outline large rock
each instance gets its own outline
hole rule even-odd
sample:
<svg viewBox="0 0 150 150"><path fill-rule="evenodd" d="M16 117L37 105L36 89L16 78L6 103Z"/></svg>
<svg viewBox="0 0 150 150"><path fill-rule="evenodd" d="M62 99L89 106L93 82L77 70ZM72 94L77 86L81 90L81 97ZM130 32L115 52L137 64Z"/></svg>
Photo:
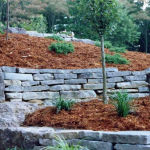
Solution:
<svg viewBox="0 0 150 150"><path fill-rule="evenodd" d="M29 103L23 102L7 102L3 103L0 103L0 127L16 127L20 125L24 120L25 119L25 115L26 115L33 112L39 108L37 107L39 106L35 105Z"/></svg>
<svg viewBox="0 0 150 150"><path fill-rule="evenodd" d="M4 79L7 80L19 80L24 81L33 80L33 78L31 74L26 74L12 73L4 73Z"/></svg>
<svg viewBox="0 0 150 150"><path fill-rule="evenodd" d="M37 81L48 80L49 80L53 79L53 75L51 74L35 74L34 76L33 74L33 79Z"/></svg>
<svg viewBox="0 0 150 150"><path fill-rule="evenodd" d="M9 99L22 99L22 93L6 93L6 98Z"/></svg>
<svg viewBox="0 0 150 150"><path fill-rule="evenodd" d="M64 79L56 79L58 80L53 80L41 81L41 84L44 85L51 85L64 84Z"/></svg>
<svg viewBox="0 0 150 150"><path fill-rule="evenodd" d="M77 77L77 75L75 74L68 73L70 74L65 73L67 74L54 74L55 79L76 79Z"/></svg>
<svg viewBox="0 0 150 150"><path fill-rule="evenodd" d="M33 69L23 68L19 68L17 69L19 73L30 73L28 74L32 73L35 74L39 73L39 70L37 69Z"/></svg>
<svg viewBox="0 0 150 150"><path fill-rule="evenodd" d="M85 79L68 79L70 80L65 80L65 84L74 84L72 85L77 84L83 84L87 83L87 80Z"/></svg>
<svg viewBox="0 0 150 150"><path fill-rule="evenodd" d="M60 97L59 92L24 92L23 95L23 100L28 100L43 99L55 99Z"/></svg>
<svg viewBox="0 0 150 150"><path fill-rule="evenodd" d="M90 72L92 73L81 73L79 76L79 78L84 79L92 79L103 78L103 77L102 73L94 73Z"/></svg>
<svg viewBox="0 0 150 150"><path fill-rule="evenodd" d="M40 86L25 86L23 89L24 92L29 92L36 91L34 92L39 91L45 91L49 90L49 86L45 86L47 85L43 86L39 85Z"/></svg>
<svg viewBox="0 0 150 150"><path fill-rule="evenodd" d="M52 86L48 89L50 89L50 91L65 91L76 90L80 90L81 89L81 85L54 85L56 86Z"/></svg>
<svg viewBox="0 0 150 150"><path fill-rule="evenodd" d="M120 71L116 72L107 72L107 77L118 77L121 76L119 77L131 75L132 72L130 71Z"/></svg>
<svg viewBox="0 0 150 150"><path fill-rule="evenodd" d="M72 72L72 70L70 69L39 69L40 73L43 73L41 74L46 73L55 73L58 74L56 73L60 74L58 73L62 74L66 74L67 72L67 74Z"/></svg>
<svg viewBox="0 0 150 150"><path fill-rule="evenodd" d="M112 78L108 78L107 81L108 82L114 83L119 82L123 82L125 80L121 77L114 77Z"/></svg>
<svg viewBox="0 0 150 150"><path fill-rule="evenodd" d="M135 76L126 76L124 77L125 81L146 81L146 77L147 79L146 75L139 75Z"/></svg>
<svg viewBox="0 0 150 150"><path fill-rule="evenodd" d="M3 72L12 73L16 73L16 67L14 67L2 66L1 68Z"/></svg>
<svg viewBox="0 0 150 150"><path fill-rule="evenodd" d="M40 81L24 81L26 82L22 82L22 86L30 86L39 85L40 83Z"/></svg>
<svg viewBox="0 0 150 150"><path fill-rule="evenodd" d="M12 33L22 34L26 34L26 30L22 28L14 27L9 27L9 32Z"/></svg>

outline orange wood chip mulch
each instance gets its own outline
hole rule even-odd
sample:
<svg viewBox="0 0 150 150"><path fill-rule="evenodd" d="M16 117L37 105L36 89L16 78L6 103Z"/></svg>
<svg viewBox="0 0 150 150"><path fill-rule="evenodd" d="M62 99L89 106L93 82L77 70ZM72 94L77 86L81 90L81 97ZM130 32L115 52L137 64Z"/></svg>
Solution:
<svg viewBox="0 0 150 150"><path fill-rule="evenodd" d="M110 104L106 105L101 102L97 100L93 100L88 102L84 102L78 103L74 105L71 111L66 111L62 110L60 113L56 114L56 108L54 107L48 107L37 111L27 116L24 123L25 126L48 126L61 128L72 129L83 129L94 130L115 131L136 130L150 130L150 97L144 97L146 98L141 98L134 101L133 105L135 109L135 113L131 114L124 118L118 116L116 111L113 105Z"/></svg>
<svg viewBox="0 0 150 150"><path fill-rule="evenodd" d="M51 52L48 50L48 46L54 41L50 39L41 38L35 37L31 37L27 35L10 34L9 37L10 37L8 42L6 42L5 37L5 35L0 35L0 66L14 66L18 67L37 68L42 68L63 69L68 69L97 68L102 67L102 65L100 61L100 50L99 48L92 45L77 42L73 42L73 43L75 47L75 52L67 55L57 54L55 52ZM130 51L122 55L125 57L130 61L130 64L126 65L107 64L107 67L118 67L120 71L121 70L142 70L146 69L150 67L150 54L146 54L137 52L132 52ZM110 53L107 48L105 53Z"/></svg>

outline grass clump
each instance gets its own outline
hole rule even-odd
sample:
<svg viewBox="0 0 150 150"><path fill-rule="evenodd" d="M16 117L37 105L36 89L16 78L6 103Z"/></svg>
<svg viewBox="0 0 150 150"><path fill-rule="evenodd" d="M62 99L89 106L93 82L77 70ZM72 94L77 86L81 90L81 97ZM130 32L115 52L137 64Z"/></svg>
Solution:
<svg viewBox="0 0 150 150"><path fill-rule="evenodd" d="M112 43L108 41L105 41L104 43L104 47L107 48L111 48L112 47ZM95 41L95 46L100 47L101 47L101 42L99 41Z"/></svg>
<svg viewBox="0 0 150 150"><path fill-rule="evenodd" d="M119 54L109 55L111 54L106 54L105 59L106 59L106 63L110 63L119 64L129 64L129 61L125 58L123 57Z"/></svg>
<svg viewBox="0 0 150 150"><path fill-rule="evenodd" d="M126 48L124 47L112 47L109 49L111 52L122 53L126 53Z"/></svg>
<svg viewBox="0 0 150 150"><path fill-rule="evenodd" d="M48 38L58 41L63 41L65 40L61 37L57 35L55 35L51 36L45 37Z"/></svg>
<svg viewBox="0 0 150 150"><path fill-rule="evenodd" d="M49 50L53 50L54 51L57 53L62 54L66 54L74 52L74 47L72 43L62 42L56 42L58 43L53 43L49 46Z"/></svg>
<svg viewBox="0 0 150 150"><path fill-rule="evenodd" d="M118 115L118 116L122 117L126 117L130 112L131 108L131 104L130 103L132 99L131 96L130 98L127 92L119 91L121 92L117 92L112 95L111 98L114 102L113 103L113 104L115 107L117 111Z"/></svg>
<svg viewBox="0 0 150 150"><path fill-rule="evenodd" d="M56 137L56 145L54 146L49 146L45 148L41 149L44 150L90 150L86 148L79 145L72 145L67 143L65 139L60 137Z"/></svg>
<svg viewBox="0 0 150 150"><path fill-rule="evenodd" d="M60 97L59 100L58 98L55 104L55 105L57 109L57 113L58 113L62 110L66 110L67 111L71 110L71 109L75 102L72 100L66 100Z"/></svg>

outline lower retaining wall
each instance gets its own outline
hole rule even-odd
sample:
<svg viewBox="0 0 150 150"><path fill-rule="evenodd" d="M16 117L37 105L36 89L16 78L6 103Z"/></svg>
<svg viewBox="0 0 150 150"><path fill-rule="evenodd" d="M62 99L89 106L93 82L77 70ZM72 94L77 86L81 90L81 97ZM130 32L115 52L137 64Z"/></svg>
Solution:
<svg viewBox="0 0 150 150"><path fill-rule="evenodd" d="M76 145L80 145L85 146L91 150L150 150L150 131L136 131L108 132L99 131L81 130L56 130L52 128L44 127L20 127L16 128L0 128L0 150L6 150L7 148L11 148L17 146L25 150L39 150L45 146L49 146L56 145L57 143L55 139L56 136L63 137L69 143Z"/></svg>
<svg viewBox="0 0 150 150"><path fill-rule="evenodd" d="M26 101L30 102L39 101L48 105L51 105L53 101L60 97L67 99L74 99L77 101L82 101L95 98L100 98L103 92L103 87L102 70L101 68L87 69L65 70L59 69L31 69L11 67L3 66L0 70L1 70L0 81L0 100L3 101L5 100L10 101ZM120 71L116 68L107 68L107 83L108 93L110 94L121 89L125 89L131 96L136 98L139 97L144 97L149 95L149 80L148 75L150 72L150 68L142 71Z"/></svg>

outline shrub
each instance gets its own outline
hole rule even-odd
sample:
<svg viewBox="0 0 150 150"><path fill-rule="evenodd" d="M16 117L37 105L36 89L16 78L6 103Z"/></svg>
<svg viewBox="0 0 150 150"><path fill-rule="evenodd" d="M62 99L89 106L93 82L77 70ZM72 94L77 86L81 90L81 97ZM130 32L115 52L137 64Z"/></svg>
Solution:
<svg viewBox="0 0 150 150"><path fill-rule="evenodd" d="M125 53L126 52L126 48L124 47L113 47L109 49L110 51L118 53Z"/></svg>
<svg viewBox="0 0 150 150"><path fill-rule="evenodd" d="M3 34L4 34L4 28L5 28L3 24L0 22L0 33Z"/></svg>
<svg viewBox="0 0 150 150"><path fill-rule="evenodd" d="M62 42L56 42L58 43L53 43L49 46L49 50L52 50L56 52L57 53L63 54L67 54L73 52L74 52L74 45L73 47L72 43Z"/></svg>
<svg viewBox="0 0 150 150"><path fill-rule="evenodd" d="M106 63L110 63L119 64L127 64L130 62L125 58L123 57L119 54L112 55L106 54L105 59L106 59Z"/></svg>
<svg viewBox="0 0 150 150"><path fill-rule="evenodd" d="M56 137L56 146L49 146L45 148L42 148L42 150L89 150L87 148L83 147L82 147L79 145L70 145L66 142L64 138Z"/></svg>
<svg viewBox="0 0 150 150"><path fill-rule="evenodd" d="M55 35L51 36L45 37L48 38L58 41L63 41L65 40L61 37L57 35Z"/></svg>
<svg viewBox="0 0 150 150"><path fill-rule="evenodd" d="M112 46L111 42L107 41L104 42L104 47L107 48L111 48ZM95 41L95 46L100 47L101 47L101 42L99 41Z"/></svg>
<svg viewBox="0 0 150 150"><path fill-rule="evenodd" d="M55 105L57 109L57 113L59 113L62 109L63 111L63 109L67 111L71 110L71 108L74 104L75 102L72 100L66 100L60 97L59 100L58 98L55 104Z"/></svg>
<svg viewBox="0 0 150 150"><path fill-rule="evenodd" d="M115 107L117 111L118 115L118 116L123 117L125 117L130 113L131 107L130 101L132 100L131 96L130 98L127 92L120 91L122 92L117 92L112 95L111 98L114 102L113 103L113 104Z"/></svg>

